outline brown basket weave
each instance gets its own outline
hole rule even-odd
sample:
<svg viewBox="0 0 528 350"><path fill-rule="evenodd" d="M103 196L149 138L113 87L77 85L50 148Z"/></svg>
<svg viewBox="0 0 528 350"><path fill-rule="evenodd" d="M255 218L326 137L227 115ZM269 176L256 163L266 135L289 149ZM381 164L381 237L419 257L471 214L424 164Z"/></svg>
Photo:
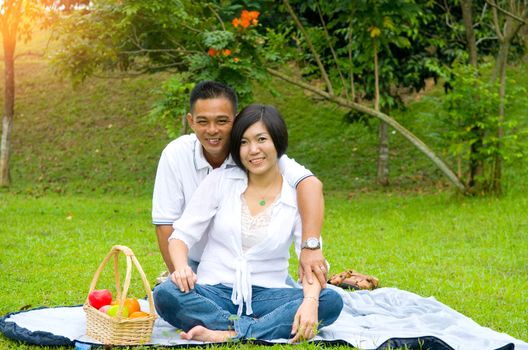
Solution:
<svg viewBox="0 0 528 350"><path fill-rule="evenodd" d="M90 287L89 294L95 289L98 280L103 269L112 256L114 257L114 268L117 296L119 303L119 308L116 316L112 317L98 310L89 304L88 296L83 307L87 317L86 328L86 334L96 340L108 345L136 345L148 343L151 338L153 327L156 317L151 289L142 268L131 249L125 246L115 245L111 250L100 265L93 278ZM121 316L130 283L132 268L132 262L140 274L146 292L149 303L149 315L141 318L124 318ZM126 275L122 291L121 292L118 264L119 253L123 253L126 257Z"/></svg>

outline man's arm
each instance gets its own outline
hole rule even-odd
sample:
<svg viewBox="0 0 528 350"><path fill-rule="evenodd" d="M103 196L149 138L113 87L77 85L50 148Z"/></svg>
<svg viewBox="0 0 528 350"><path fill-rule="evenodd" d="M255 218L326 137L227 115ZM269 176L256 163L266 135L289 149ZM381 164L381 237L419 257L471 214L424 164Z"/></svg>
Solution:
<svg viewBox="0 0 528 350"><path fill-rule="evenodd" d="M169 244L168 240L171 235L173 231L172 225L156 225L156 232L158 243L159 248L166 266L171 275L174 271L174 266L173 266L169 252Z"/></svg>
<svg viewBox="0 0 528 350"><path fill-rule="evenodd" d="M179 138L168 145L163 151L160 158L157 169L153 192L152 207L152 221L155 226L155 230L161 255L170 274L175 270L170 259L168 245L168 239L173 231L172 223L180 217L184 209L185 198L181 178L182 176L179 170L186 162L178 163L179 155L184 154L188 151L184 138Z"/></svg>
<svg viewBox="0 0 528 350"><path fill-rule="evenodd" d="M323 223L324 211L323 183L314 176L309 176L302 180L298 185L296 189L298 206L302 224L302 241L306 240L310 237L314 237L320 239ZM323 288L326 286L326 262L321 249L309 250L311 249L302 249L300 254L299 263L299 279L302 281L305 276L309 284L313 284L313 272Z"/></svg>

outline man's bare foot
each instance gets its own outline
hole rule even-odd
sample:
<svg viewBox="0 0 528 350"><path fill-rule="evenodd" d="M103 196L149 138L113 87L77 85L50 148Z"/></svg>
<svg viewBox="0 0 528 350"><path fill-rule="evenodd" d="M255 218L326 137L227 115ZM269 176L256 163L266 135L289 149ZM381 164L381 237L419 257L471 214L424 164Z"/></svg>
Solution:
<svg viewBox="0 0 528 350"><path fill-rule="evenodd" d="M215 330L211 330L206 328L202 326L196 326L187 332L181 332L180 335L181 338L187 340L194 340L208 342L225 342L237 335L236 332L227 330L228 331Z"/></svg>

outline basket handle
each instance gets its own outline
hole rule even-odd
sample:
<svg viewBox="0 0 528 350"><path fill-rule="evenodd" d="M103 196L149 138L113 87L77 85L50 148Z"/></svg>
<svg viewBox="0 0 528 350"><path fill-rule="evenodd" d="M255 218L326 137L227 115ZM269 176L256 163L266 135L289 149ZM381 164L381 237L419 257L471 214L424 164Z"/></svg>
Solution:
<svg viewBox="0 0 528 350"><path fill-rule="evenodd" d="M93 277L87 298L85 303L89 303L89 294L94 291L102 271L112 256L114 257L114 271L116 284L117 298L119 301L119 307L117 313L117 318L122 318L122 312L130 283L131 278L132 264L135 266L139 273L146 291L149 304L149 309L150 313L154 313L154 306L152 292L149 283L139 262L130 248L120 245L115 245L103 260ZM121 292L118 264L118 256L121 251L126 257L126 265L127 263L125 279L122 292Z"/></svg>

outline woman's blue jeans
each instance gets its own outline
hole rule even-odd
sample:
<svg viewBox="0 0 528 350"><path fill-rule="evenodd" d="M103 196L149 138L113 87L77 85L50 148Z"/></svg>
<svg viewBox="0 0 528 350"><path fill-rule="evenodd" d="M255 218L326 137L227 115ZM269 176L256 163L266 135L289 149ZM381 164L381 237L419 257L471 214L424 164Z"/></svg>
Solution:
<svg viewBox="0 0 528 350"><path fill-rule="evenodd" d="M154 289L154 299L157 312L166 321L175 327L187 331L195 326L200 325L213 330L234 330L238 334L233 339L257 339L266 340L290 338L294 317L303 300L303 290L299 288L266 288L253 286L252 291L252 302L253 314L249 316L245 315L245 306L241 317L237 316L238 306L231 302L232 288L220 284L216 285L195 285L194 289L186 293L181 292L172 280L168 279ZM321 289L318 311L319 328L330 325L338 318L343 306L342 298L338 293L328 288Z"/></svg>

